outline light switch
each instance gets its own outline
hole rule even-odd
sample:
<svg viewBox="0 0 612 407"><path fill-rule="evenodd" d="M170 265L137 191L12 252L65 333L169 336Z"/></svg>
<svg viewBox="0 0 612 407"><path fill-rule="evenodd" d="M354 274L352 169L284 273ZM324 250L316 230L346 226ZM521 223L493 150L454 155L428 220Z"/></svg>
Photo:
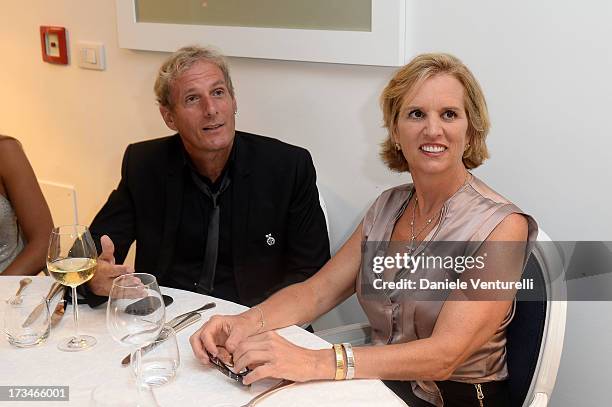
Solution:
<svg viewBox="0 0 612 407"><path fill-rule="evenodd" d="M100 43L88 42L78 42L77 44L79 59L79 66L84 69L105 70L104 45Z"/></svg>
<svg viewBox="0 0 612 407"><path fill-rule="evenodd" d="M97 63L96 50L94 49L89 48L85 48L86 56L85 61L90 64L95 64Z"/></svg>

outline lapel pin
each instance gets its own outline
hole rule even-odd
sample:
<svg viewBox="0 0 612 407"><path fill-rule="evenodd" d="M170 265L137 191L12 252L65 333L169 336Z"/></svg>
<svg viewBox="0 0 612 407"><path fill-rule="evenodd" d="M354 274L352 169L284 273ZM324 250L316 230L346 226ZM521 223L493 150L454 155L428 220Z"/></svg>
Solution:
<svg viewBox="0 0 612 407"><path fill-rule="evenodd" d="M274 245L275 243L275 238L271 236L273 235L270 233L265 236L266 238L266 243L270 246Z"/></svg>

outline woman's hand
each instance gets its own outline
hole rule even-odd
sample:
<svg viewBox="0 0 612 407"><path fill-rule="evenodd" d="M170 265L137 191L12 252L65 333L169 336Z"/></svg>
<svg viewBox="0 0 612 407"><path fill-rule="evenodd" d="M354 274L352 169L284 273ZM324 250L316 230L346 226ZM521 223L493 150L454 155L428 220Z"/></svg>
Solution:
<svg viewBox="0 0 612 407"><path fill-rule="evenodd" d="M256 334L261 325L258 320L253 318L253 312L251 310L239 315L216 315L212 317L197 331L190 337L190 341L194 354L203 364L209 364L208 352L215 357L219 356L224 362L228 362L224 354L220 354L219 346L224 347L229 353L233 353L241 342L251 335Z"/></svg>
<svg viewBox="0 0 612 407"><path fill-rule="evenodd" d="M302 348L288 341L273 331L263 333L253 336L241 341L233 353L233 360L236 372L248 367L253 371L244 377L243 383L247 385L265 378L273 378L286 379L298 382L303 382L312 380L333 379L335 372L334 357L332 349L322 350L313 350Z"/></svg>

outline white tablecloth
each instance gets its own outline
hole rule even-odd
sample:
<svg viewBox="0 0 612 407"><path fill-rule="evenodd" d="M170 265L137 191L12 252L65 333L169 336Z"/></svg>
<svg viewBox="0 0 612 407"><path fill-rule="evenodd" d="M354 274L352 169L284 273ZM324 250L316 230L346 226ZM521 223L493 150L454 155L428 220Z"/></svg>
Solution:
<svg viewBox="0 0 612 407"><path fill-rule="evenodd" d="M10 345L4 336L0 341L0 385L7 386L69 386L70 402L0 402L0 407L14 405L22 407L61 406L87 407L92 388L113 378L129 378L130 368L121 368L120 361L129 351L112 339L106 330L105 315L105 305L93 310L87 305L79 305L79 318L80 332L95 336L98 342L94 348L79 352L62 352L57 349L58 341L73 334L72 306L69 305L64 317L52 331L46 342L34 348L16 348ZM170 384L153 389L160 406L240 406L276 382L268 381L244 387L233 382L214 369L203 366L193 355L188 338L202 323L196 323L178 334L181 363L177 376ZM304 383L283 390L256 404L261 407L282 406L354 406L406 406L403 402L379 380L351 380L353 381ZM174 303L167 308L167 320L181 313L192 310L212 300L217 303L217 307L203 313L203 322L214 314L235 314L243 311L245 307L230 302L176 289L162 288L162 292L174 297ZM292 326L278 331L282 336L299 345L314 349L330 347L326 341L296 326ZM20 277L0 276L0 299L4 300L15 293ZM44 297L53 281L47 277L35 277L24 293L39 293Z"/></svg>

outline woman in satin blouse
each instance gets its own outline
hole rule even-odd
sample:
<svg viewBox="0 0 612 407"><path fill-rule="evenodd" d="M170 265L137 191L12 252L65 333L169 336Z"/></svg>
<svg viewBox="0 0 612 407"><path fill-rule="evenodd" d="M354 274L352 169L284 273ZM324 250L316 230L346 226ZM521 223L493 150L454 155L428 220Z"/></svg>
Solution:
<svg viewBox="0 0 612 407"><path fill-rule="evenodd" d="M227 358L226 350L232 355L236 369L252 368L244 379L245 385L269 377L300 381L338 379L338 365L348 362L348 351L339 359L334 349L312 350L296 346L274 333L274 329L313 321L355 293L372 326L373 346L354 347L352 377L382 379L411 406L504 406L508 401L505 353L505 329L513 315L513 296L494 301L458 301L462 293L454 292L444 301L412 301L397 290L370 290L366 294L363 287L373 281L373 273L363 266L362 243L367 242L403 242L414 256L430 242L457 241L461 254L477 255L485 242L516 242L519 250L499 250L494 264L502 264L506 278L519 281L537 231L534 220L467 171L481 165L488 155L485 139L489 129L489 118L483 93L476 79L461 61L449 54L422 54L396 72L380 96L387 136L380 155L391 170L410 173L413 182L382 192L352 235L337 253L316 275L304 282L287 287L252 309L236 316L214 316L190 338L194 353L205 365L210 363L209 355ZM397 281L402 275L402 269L383 273L383 281Z"/></svg>

